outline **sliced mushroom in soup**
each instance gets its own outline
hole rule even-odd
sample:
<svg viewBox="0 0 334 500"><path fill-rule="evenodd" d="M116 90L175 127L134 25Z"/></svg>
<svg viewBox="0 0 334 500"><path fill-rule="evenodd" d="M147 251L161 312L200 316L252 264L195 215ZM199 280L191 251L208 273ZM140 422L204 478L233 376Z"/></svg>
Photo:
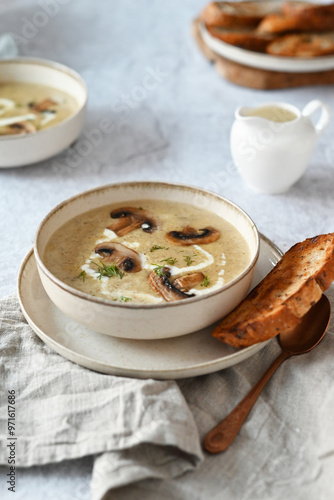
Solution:
<svg viewBox="0 0 334 500"><path fill-rule="evenodd" d="M164 266L158 276L154 270L149 273L148 278L149 283L153 290L157 293L162 296L165 301L170 302L184 299L195 296L193 294L189 294L185 293L178 288L173 285L170 281L171 275L170 269L166 266Z"/></svg>
<svg viewBox="0 0 334 500"><path fill-rule="evenodd" d="M119 236L124 236L130 232L134 231L136 229L141 228L144 232L151 233L157 229L157 224L153 217L149 216L143 209L131 207L124 208L119 208L114 210L110 213L110 217L116 220L108 226L108 229L112 230Z"/></svg>
<svg viewBox="0 0 334 500"><path fill-rule="evenodd" d="M167 240L177 245L186 246L198 244L206 244L214 242L220 238L220 234L218 230L213 227L209 226L202 229L197 230L190 226L185 226L181 231L173 230L166 234Z"/></svg>
<svg viewBox="0 0 334 500"><path fill-rule="evenodd" d="M124 271L127 272L132 272L136 273L142 270L140 257L138 253L132 249L131 249L120 243L112 242L99 243L95 248L95 253L99 254L102 258L102 262L110 264L114 263Z"/></svg>

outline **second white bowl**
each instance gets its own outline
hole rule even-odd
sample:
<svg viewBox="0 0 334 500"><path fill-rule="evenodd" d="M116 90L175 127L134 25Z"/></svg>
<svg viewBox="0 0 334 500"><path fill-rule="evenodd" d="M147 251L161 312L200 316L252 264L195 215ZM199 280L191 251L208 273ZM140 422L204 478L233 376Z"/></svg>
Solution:
<svg viewBox="0 0 334 500"><path fill-rule="evenodd" d="M57 154L71 145L78 136L82 129L84 123L87 98L87 90L84 81L75 71L61 64L46 60L23 58L0 60L0 82L12 82L33 83L50 87L60 90L75 98L77 102L77 110L65 120L54 126L31 134L4 136L0 136L0 168L11 167L18 167L42 161Z"/></svg>

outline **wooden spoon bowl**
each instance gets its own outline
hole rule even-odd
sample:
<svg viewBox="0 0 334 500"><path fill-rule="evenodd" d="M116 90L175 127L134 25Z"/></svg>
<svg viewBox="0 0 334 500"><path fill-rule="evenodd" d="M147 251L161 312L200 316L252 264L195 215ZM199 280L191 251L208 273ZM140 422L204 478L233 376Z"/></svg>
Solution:
<svg viewBox="0 0 334 500"><path fill-rule="evenodd" d="M287 332L280 334L278 340L282 349L280 354L256 384L228 416L224 419L206 435L203 444L204 449L210 453L218 453L226 450L234 440L262 390L270 378L283 361L292 356L308 352L318 345L324 336L327 330L331 316L331 307L328 298L323 294L321 299L309 310L297 327Z"/></svg>

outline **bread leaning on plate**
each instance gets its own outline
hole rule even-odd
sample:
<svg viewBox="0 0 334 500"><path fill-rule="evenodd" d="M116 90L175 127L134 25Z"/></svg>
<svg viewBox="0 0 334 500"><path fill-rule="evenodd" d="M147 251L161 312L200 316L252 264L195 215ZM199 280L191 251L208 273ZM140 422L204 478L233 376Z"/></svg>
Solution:
<svg viewBox="0 0 334 500"><path fill-rule="evenodd" d="M235 347L245 347L263 341L294 328L300 323L302 318L315 303L320 299L322 294L331 284L334 279L334 232L310 238L296 244L285 253L282 258L272 270L249 294L239 305L216 326L213 332L213 336L222 341Z"/></svg>

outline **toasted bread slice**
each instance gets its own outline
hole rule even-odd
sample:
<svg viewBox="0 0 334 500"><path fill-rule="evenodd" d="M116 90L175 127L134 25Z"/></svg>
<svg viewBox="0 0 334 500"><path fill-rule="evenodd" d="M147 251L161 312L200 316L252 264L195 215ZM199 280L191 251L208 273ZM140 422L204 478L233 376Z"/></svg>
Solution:
<svg viewBox="0 0 334 500"><path fill-rule="evenodd" d="M312 33L308 34L293 34L280 37L268 44L265 49L268 54L280 56L303 57L307 58L334 54L334 33L328 33L318 34Z"/></svg>
<svg viewBox="0 0 334 500"><path fill-rule="evenodd" d="M207 27L207 28L211 35L229 44L243 48L249 50L260 52L265 52L267 45L273 41L276 37L270 34L264 34L258 33L253 29L247 29L243 28L235 29L230 29L219 27Z"/></svg>
<svg viewBox="0 0 334 500"><path fill-rule="evenodd" d="M235 347L245 347L266 340L283 332L287 332L298 324L309 309L321 298L322 292L328 288L334 279L334 233L314 237L297 244L287 251L270 273L263 279L235 309L220 322L213 332L214 337Z"/></svg>
<svg viewBox="0 0 334 500"><path fill-rule="evenodd" d="M239 2L212 2L205 7L200 16L200 20L208 26L233 27L233 28L246 27L256 27L262 19L268 14L273 12L277 12L277 7L274 2L268 1L263 1L259 2L255 1L241 1Z"/></svg>
<svg viewBox="0 0 334 500"><path fill-rule="evenodd" d="M305 5L301 2L296 2L296 6L293 2L284 4L281 13L274 13L266 16L260 23L257 28L259 32L266 33L306 32L311 31L317 31L321 32L334 30L334 4L328 5Z"/></svg>
<svg viewBox="0 0 334 500"><path fill-rule="evenodd" d="M321 16L334 15L334 3L330 4L318 4L305 1L287 1L282 6L282 13L288 15L294 15Z"/></svg>
<svg viewBox="0 0 334 500"><path fill-rule="evenodd" d="M267 16L262 20L257 29L258 29L259 33L266 33L277 34L291 32L319 31L320 32L334 30L334 17L332 16L326 18L318 17L311 17L303 20L298 17L300 16L286 16L282 14L273 14Z"/></svg>

